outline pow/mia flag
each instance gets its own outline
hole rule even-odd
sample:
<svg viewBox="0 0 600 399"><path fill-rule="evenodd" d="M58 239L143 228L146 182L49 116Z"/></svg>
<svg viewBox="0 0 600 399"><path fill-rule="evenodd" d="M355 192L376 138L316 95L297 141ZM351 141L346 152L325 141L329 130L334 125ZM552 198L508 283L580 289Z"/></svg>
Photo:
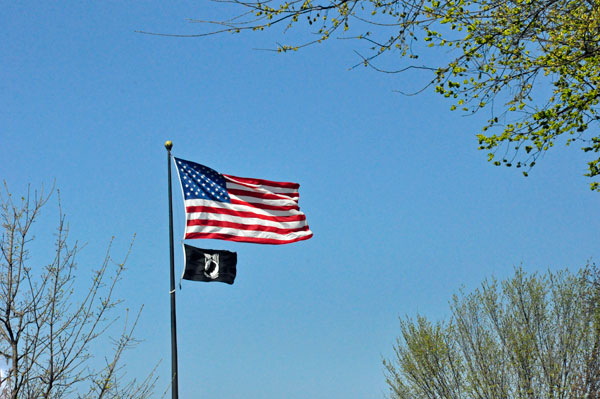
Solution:
<svg viewBox="0 0 600 399"><path fill-rule="evenodd" d="M187 280L211 282L213 281L222 282L229 284L233 284L236 274L237 253L224 250L201 249L185 244L184 243L185 263L183 278Z"/></svg>

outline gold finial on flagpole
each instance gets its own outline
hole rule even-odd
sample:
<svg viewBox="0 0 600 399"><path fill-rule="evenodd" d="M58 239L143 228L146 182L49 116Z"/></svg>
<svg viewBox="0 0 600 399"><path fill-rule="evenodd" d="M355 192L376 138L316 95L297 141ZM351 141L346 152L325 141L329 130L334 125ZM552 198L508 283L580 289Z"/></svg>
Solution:
<svg viewBox="0 0 600 399"><path fill-rule="evenodd" d="M164 145L168 152L169 151L172 149L173 145L172 141L168 140L169 141L166 141Z"/></svg>

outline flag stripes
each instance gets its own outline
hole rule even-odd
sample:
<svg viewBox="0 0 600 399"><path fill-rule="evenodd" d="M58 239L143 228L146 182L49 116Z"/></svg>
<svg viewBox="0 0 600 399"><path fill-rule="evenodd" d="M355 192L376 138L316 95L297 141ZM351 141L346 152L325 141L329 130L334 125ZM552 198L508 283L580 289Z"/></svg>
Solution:
<svg viewBox="0 0 600 399"><path fill-rule="evenodd" d="M283 192L290 193L294 192L297 194L300 186L296 183L280 182L266 180L262 179L248 178L238 177L224 174L223 176L227 179L233 183L237 183L241 185L245 185L255 187L262 187L273 192Z"/></svg>
<svg viewBox="0 0 600 399"><path fill-rule="evenodd" d="M231 222L214 220L199 220L190 220L187 224L187 226L213 226L233 228L248 230L264 231L269 232L274 232L280 234L286 234L294 232L303 231L307 231L309 230L308 226L288 228L275 227L261 224L243 224Z"/></svg>
<svg viewBox="0 0 600 399"><path fill-rule="evenodd" d="M259 202L248 202L238 199L234 196L230 196L231 198L231 203L237 205L244 205L258 208L262 209L277 210L299 210L299 207L296 205L279 205L271 201L269 203Z"/></svg>
<svg viewBox="0 0 600 399"><path fill-rule="evenodd" d="M218 206L213 203L217 201L206 201L208 206L188 206L187 202L191 200L186 200L186 212L193 213L211 213L226 214L239 217L254 217L267 220L278 221L290 221L305 220L305 215L297 210L297 214L290 214L294 211L284 210L264 210L261 208L252 206L223 203Z"/></svg>
<svg viewBox="0 0 600 399"><path fill-rule="evenodd" d="M263 200L282 200L287 201L298 202L293 200L289 197L281 194L277 194L260 192L253 192L245 190L233 189L229 188L228 184L228 191L230 195L237 195L241 197L257 198Z"/></svg>
<svg viewBox="0 0 600 399"><path fill-rule="evenodd" d="M236 233L235 234L215 233L190 233L189 236L186 235L188 239L218 239L238 242L242 242L262 244L286 244L308 239L312 237L312 235L299 237L285 240L279 238L275 238L254 236L242 236Z"/></svg>
<svg viewBox="0 0 600 399"><path fill-rule="evenodd" d="M240 216L239 212L234 215L227 213L222 213L223 210L212 208L206 208L207 211L212 213L208 219L206 215L198 212L188 218L187 225L195 225L199 224L204 220L213 220L225 222L236 222L240 217L244 218L244 224L260 224L265 226L269 226L287 228L292 228L305 225L307 224L303 216L285 217L275 217L269 218L265 216L257 217L251 213L242 213L248 216Z"/></svg>
<svg viewBox="0 0 600 399"><path fill-rule="evenodd" d="M179 171L185 198L186 220L185 239L203 238L266 244L285 244L308 239L313 235L298 205L299 195L299 187L298 183L278 182L261 179L245 178L228 175L222 175L211 169L193 162L175 159Z"/></svg>

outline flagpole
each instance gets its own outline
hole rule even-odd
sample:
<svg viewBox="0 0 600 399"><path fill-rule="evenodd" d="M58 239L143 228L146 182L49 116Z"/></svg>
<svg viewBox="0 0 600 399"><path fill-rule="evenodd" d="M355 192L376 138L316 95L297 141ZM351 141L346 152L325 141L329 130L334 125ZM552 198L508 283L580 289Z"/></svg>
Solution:
<svg viewBox="0 0 600 399"><path fill-rule="evenodd" d="M172 371L171 375L172 391L172 399L178 399L178 383L177 350L176 317L175 277L174 276L174 249L173 226L172 186L171 181L171 151L173 144L171 141L166 141L165 146L168 157L168 185L169 207L169 230L170 252L170 294L171 316L171 349Z"/></svg>

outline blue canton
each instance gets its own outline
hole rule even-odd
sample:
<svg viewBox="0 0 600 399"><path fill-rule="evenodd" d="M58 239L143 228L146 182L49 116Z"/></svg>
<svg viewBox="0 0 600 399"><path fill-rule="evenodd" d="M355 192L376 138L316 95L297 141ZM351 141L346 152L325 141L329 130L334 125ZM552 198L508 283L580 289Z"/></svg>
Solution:
<svg viewBox="0 0 600 399"><path fill-rule="evenodd" d="M211 168L192 162L176 158L175 159L181 182L185 200L192 199L203 199L230 203L231 201L227 191L225 178L220 174Z"/></svg>

